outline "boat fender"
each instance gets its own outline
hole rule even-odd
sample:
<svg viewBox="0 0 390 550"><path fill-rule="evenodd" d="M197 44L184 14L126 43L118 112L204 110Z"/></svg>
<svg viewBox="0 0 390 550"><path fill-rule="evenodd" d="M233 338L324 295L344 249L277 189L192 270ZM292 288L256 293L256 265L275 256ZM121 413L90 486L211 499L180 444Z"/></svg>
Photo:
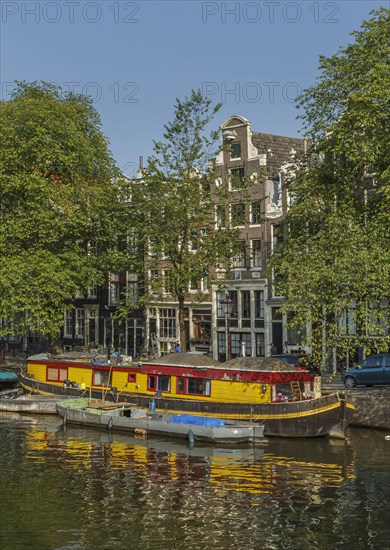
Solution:
<svg viewBox="0 0 390 550"><path fill-rule="evenodd" d="M187 437L188 435L188 440L190 445L194 445L195 440L193 431L190 429L188 432Z"/></svg>
<svg viewBox="0 0 390 550"><path fill-rule="evenodd" d="M155 399L152 399L152 400L149 405L149 409L152 413L153 412L156 410L156 403Z"/></svg>
<svg viewBox="0 0 390 550"><path fill-rule="evenodd" d="M110 418L107 425L107 430L111 430L113 424L113 420L114 419Z"/></svg>
<svg viewBox="0 0 390 550"><path fill-rule="evenodd" d="M147 434L147 430L142 428L135 428L134 430L134 434L137 436L146 436Z"/></svg>

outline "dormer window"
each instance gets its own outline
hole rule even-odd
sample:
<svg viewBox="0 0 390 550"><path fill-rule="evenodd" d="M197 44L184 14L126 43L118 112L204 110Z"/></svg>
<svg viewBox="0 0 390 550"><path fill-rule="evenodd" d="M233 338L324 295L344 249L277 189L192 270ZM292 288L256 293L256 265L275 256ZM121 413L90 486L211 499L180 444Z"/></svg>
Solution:
<svg viewBox="0 0 390 550"><path fill-rule="evenodd" d="M231 159L234 159L241 158L241 143L239 142L235 142L231 144Z"/></svg>

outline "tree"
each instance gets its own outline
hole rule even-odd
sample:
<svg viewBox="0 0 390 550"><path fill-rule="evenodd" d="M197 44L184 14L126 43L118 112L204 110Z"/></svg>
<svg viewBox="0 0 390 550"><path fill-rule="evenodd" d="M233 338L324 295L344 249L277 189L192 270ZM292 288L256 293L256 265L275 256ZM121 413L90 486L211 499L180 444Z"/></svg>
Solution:
<svg viewBox="0 0 390 550"><path fill-rule="evenodd" d="M76 296L77 291L102 282L104 275L119 260L115 236L119 232L118 223L121 207L121 190L120 177L101 129L100 117L87 97L69 93L65 94L57 87L43 83L18 83L10 100L0 104L1 139L0 152L0 315L3 320L0 333L24 334L27 326L33 331L53 336L57 335L63 320L64 307Z"/></svg>
<svg viewBox="0 0 390 550"><path fill-rule="evenodd" d="M389 186L390 166L388 130L390 126L390 47L388 39L390 31L390 10L381 9L354 34L355 41L329 58L321 57L320 69L321 73L317 83L303 92L298 105L303 111L304 130L311 143L311 148L288 187L292 202L284 222L284 239L271 261L271 266L278 275L279 293L285 296L283 309L290 314L294 325L311 327L306 337L306 344L311 346L315 355L324 357L325 347L337 347L342 358L354 347L359 346L371 350L386 350L389 345L388 317L390 290L390 193Z"/></svg>
<svg viewBox="0 0 390 550"><path fill-rule="evenodd" d="M168 294L171 300L178 301L180 339L181 349L186 350L186 339L184 309L190 285L198 284L202 278L208 278L208 283L212 282L211 268L226 267L235 251L237 232L229 227L215 227L214 214L214 203L218 194L215 184L216 177L215 168L217 131L208 133L208 128L220 105L212 109L210 100L203 97L200 91L192 91L191 95L182 101L176 100L174 120L165 126L164 141L154 142L154 154L148 160L148 166L141 181L134 181L132 200L132 212L137 214L133 221L139 240L139 247L145 279L143 298L145 304L153 303L157 297L162 300ZM218 199L221 204L227 204L227 197ZM194 299L201 299L199 293Z"/></svg>

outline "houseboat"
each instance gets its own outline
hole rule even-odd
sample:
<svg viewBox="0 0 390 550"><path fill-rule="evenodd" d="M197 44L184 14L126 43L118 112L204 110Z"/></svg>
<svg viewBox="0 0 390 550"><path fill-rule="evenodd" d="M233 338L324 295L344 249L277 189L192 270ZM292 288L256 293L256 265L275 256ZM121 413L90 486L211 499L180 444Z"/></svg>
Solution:
<svg viewBox="0 0 390 550"><path fill-rule="evenodd" d="M236 420L252 420L264 424L264 436L313 437L331 434L342 437L355 409L342 391L321 396L321 378L307 369L297 368L274 358L246 357L236 358L225 363L220 363L202 354L172 353L153 360L147 360L137 363L123 362L116 364L90 357L68 358L64 357L34 356L27 359L27 371L21 374L21 383L27 391L35 393L79 396L87 392L88 396L113 401L130 402L138 406L148 407L153 399L157 410L176 414L180 412Z"/></svg>

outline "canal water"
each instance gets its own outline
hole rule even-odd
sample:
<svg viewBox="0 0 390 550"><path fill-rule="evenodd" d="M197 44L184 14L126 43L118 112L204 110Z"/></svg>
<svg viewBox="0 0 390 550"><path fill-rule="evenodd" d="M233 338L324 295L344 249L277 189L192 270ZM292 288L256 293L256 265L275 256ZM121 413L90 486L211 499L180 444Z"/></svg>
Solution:
<svg viewBox="0 0 390 550"><path fill-rule="evenodd" d="M308 440L266 439L259 446L229 449L195 446L192 450L185 443L158 439L139 439L92 429L63 428L58 417L25 416L2 413L0 417L0 550L149 549L169 550L230 549L240 550L261 549L355 549L389 550L390 546L390 442L383 431L350 428L347 442L325 438Z"/></svg>

